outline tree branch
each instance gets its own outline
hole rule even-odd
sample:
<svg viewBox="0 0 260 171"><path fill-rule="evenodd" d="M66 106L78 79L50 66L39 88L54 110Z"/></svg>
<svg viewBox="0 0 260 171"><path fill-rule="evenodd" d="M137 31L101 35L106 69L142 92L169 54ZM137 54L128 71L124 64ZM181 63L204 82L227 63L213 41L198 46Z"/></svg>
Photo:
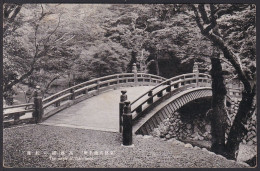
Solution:
<svg viewBox="0 0 260 171"><path fill-rule="evenodd" d="M204 4L199 4L198 7L200 14L201 12L202 19L205 24L209 24L210 22L208 16L207 18L207 14L205 10Z"/></svg>
<svg viewBox="0 0 260 171"><path fill-rule="evenodd" d="M216 26L216 19L215 14L216 10L213 4L210 5L211 13L211 24L205 29L203 29L203 24L199 21L201 21L197 8L196 9L195 5L189 5L191 6L194 13L196 22L202 34L211 40L214 44L216 46L220 49L221 49L223 53L225 58L230 62L237 72L238 74L239 79L241 80L247 93L251 93L252 90L251 85L246 76L242 68L241 64L238 59L238 58L228 46L229 45L226 45L224 41L219 35L215 34L216 30L211 31L213 32L208 32ZM201 16L205 15L204 11L203 13L202 11Z"/></svg>
<svg viewBox="0 0 260 171"><path fill-rule="evenodd" d="M60 23L60 19L62 14L60 16L59 14L58 23L54 30L44 39L42 40L46 41L44 43L45 46L46 44L50 39L51 36L55 33L58 28Z"/></svg>
<svg viewBox="0 0 260 171"><path fill-rule="evenodd" d="M204 30L203 25L200 21L199 13L198 13L197 9L194 4L189 4L189 5L192 9L195 15L195 20L197 24L197 25L203 34Z"/></svg>
<svg viewBox="0 0 260 171"><path fill-rule="evenodd" d="M225 9L220 9L216 12L217 18L219 18L223 16L223 15L232 14L233 14L233 12L237 11L241 11L247 8L250 4L243 4L243 6L240 5L242 4L237 4L239 5L232 5L232 6Z"/></svg>

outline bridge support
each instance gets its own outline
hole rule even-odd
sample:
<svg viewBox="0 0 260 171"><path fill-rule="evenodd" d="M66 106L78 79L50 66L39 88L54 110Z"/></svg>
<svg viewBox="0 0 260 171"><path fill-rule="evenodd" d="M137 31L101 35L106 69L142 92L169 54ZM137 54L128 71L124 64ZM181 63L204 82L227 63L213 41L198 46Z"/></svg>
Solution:
<svg viewBox="0 0 260 171"><path fill-rule="evenodd" d="M119 131L121 134L123 127L122 129L123 120L123 116L125 103L124 103L127 99L126 91L127 92L126 90L123 90L121 91L122 95L120 96L119 111Z"/></svg>
<svg viewBox="0 0 260 171"><path fill-rule="evenodd" d="M132 144L132 118L131 109L130 100L129 102L128 100L124 102L125 104L123 118L123 145L126 146L131 146Z"/></svg>
<svg viewBox="0 0 260 171"><path fill-rule="evenodd" d="M35 123L40 123L42 120L43 112L44 114L42 99L40 89L39 85L38 87L37 85L36 90L34 94L34 109L35 107L33 114L33 118L35 119Z"/></svg>

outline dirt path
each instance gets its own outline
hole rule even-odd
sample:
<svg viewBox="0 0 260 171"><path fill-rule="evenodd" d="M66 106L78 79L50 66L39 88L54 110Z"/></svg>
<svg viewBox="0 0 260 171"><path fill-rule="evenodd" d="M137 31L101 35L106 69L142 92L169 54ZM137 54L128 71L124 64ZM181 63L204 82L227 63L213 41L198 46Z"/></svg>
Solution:
<svg viewBox="0 0 260 171"><path fill-rule="evenodd" d="M79 168L84 167L107 167L111 168L122 167L129 168L127 167L140 168L138 167L161 168L167 167L174 168L202 168L220 168L248 167L246 165L229 160L203 149L196 147L194 148L189 145L186 145L177 141L165 141L151 137L134 136L134 148L126 147L121 146L121 135L118 133L106 132L74 128L39 125L26 125L26 126L14 128L9 128L4 130L3 144L4 150L4 166L9 167L74 167ZM32 155L28 155L30 151Z"/></svg>

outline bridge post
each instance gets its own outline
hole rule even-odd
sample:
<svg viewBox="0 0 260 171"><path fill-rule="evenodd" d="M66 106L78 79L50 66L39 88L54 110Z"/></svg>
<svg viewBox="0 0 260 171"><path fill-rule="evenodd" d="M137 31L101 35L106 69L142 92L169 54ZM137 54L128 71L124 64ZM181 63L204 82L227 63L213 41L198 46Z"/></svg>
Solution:
<svg viewBox="0 0 260 171"><path fill-rule="evenodd" d="M134 84L136 87L138 82L137 75L137 70L136 63L133 63L132 71L134 74Z"/></svg>
<svg viewBox="0 0 260 171"><path fill-rule="evenodd" d="M83 92L83 94L88 94L88 88L86 88Z"/></svg>
<svg viewBox="0 0 260 171"><path fill-rule="evenodd" d="M97 94L101 93L100 92L100 80L97 80Z"/></svg>
<svg viewBox="0 0 260 171"><path fill-rule="evenodd" d="M55 103L55 107L59 107L60 105L60 101L58 101Z"/></svg>
<svg viewBox="0 0 260 171"><path fill-rule="evenodd" d="M194 74L195 72L196 86L197 88L199 86L199 82L198 77L199 79L199 74L198 63L196 62L194 62L193 71Z"/></svg>
<svg viewBox="0 0 260 171"><path fill-rule="evenodd" d="M162 90L158 92L157 97L162 97L163 95L163 90Z"/></svg>
<svg viewBox="0 0 260 171"><path fill-rule="evenodd" d="M154 92L150 91L148 93L149 98L150 97L147 102L148 104L152 104L153 103L153 99L152 95L153 97L153 93Z"/></svg>
<svg viewBox="0 0 260 171"><path fill-rule="evenodd" d="M42 120L43 113L44 113L42 100L40 87L38 86L36 86L36 91L34 93L34 110L33 114L32 114L35 121L35 123L40 123Z"/></svg>
<svg viewBox="0 0 260 171"><path fill-rule="evenodd" d="M117 75L117 83L116 88L119 87L120 81L119 75Z"/></svg>
<svg viewBox="0 0 260 171"><path fill-rule="evenodd" d="M126 90L122 90L121 93L122 93L120 97L119 110L119 131L121 134L122 130L123 118L124 108L125 104L123 103L127 100L127 96L126 93L127 91Z"/></svg>
<svg viewBox="0 0 260 171"><path fill-rule="evenodd" d="M131 146L132 144L132 118L131 109L130 100L129 102L128 100L124 102L125 104L123 118L123 145L126 146Z"/></svg>
<svg viewBox="0 0 260 171"><path fill-rule="evenodd" d="M152 78L150 74L149 77L149 85L152 85Z"/></svg>
<svg viewBox="0 0 260 171"><path fill-rule="evenodd" d="M178 88L182 87L181 86L181 82L178 83ZM180 78L180 80L181 80L181 79Z"/></svg>
<svg viewBox="0 0 260 171"><path fill-rule="evenodd" d="M70 95L70 100L75 100L75 95L74 88L72 88L70 89L71 97Z"/></svg>
<svg viewBox="0 0 260 171"><path fill-rule="evenodd" d="M166 92L170 92L171 90L171 81L167 81L167 86L169 87L166 88Z"/></svg>

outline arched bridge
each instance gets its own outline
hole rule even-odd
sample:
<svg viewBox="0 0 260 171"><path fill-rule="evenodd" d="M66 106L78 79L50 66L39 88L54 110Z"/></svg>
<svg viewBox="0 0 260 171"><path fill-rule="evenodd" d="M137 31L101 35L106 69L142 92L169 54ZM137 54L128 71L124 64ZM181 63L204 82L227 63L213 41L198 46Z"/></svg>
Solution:
<svg viewBox="0 0 260 171"><path fill-rule="evenodd" d="M128 98L131 102L131 112L133 119L133 133L148 134L164 119L170 116L174 112L190 101L201 98L211 96L211 80L209 75L201 73L191 73L182 75L168 79L154 75L134 72L132 73L116 74L87 81L64 90L44 99L40 97L39 92L35 94L34 103L11 106L4 108L4 127L16 124L29 123L39 123L47 125L63 126L99 130L118 132L122 118L119 115L119 98L122 90L127 90L127 94Z"/></svg>

